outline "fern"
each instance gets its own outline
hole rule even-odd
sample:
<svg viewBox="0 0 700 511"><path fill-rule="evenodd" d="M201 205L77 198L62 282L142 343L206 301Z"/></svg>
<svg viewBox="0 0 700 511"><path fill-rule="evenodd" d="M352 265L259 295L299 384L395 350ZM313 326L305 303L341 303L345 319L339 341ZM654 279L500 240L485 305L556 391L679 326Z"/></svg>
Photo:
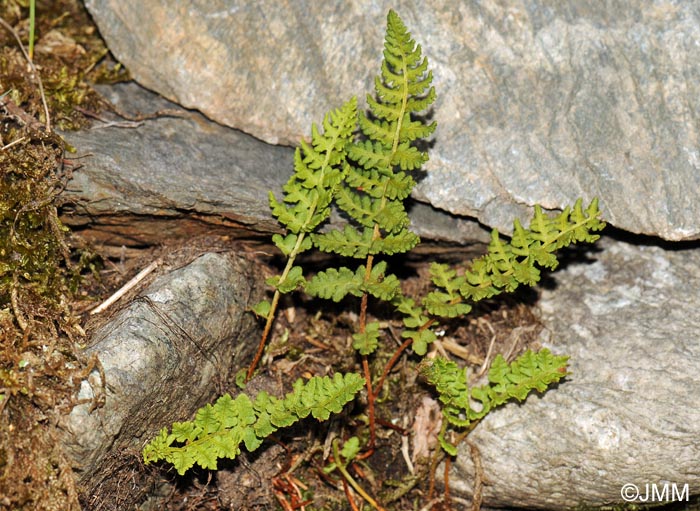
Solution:
<svg viewBox="0 0 700 511"><path fill-rule="evenodd" d="M523 401L531 391L544 392L550 385L559 381L567 375L567 356L555 356L548 349L543 349L538 352L528 350L509 365L500 354L496 356L491 366L488 376L489 383L472 389L468 388L467 368L459 368L456 363L439 357L425 365L422 372L430 384L434 386L443 405L442 410L446 423L457 428L468 428L472 423L481 419L493 409L513 399ZM456 455L456 447L445 439L445 426L438 438L442 447L451 455ZM476 408L472 407L472 402L480 404Z"/></svg>
<svg viewBox="0 0 700 511"><path fill-rule="evenodd" d="M604 226L595 198L585 210L581 200L558 215L546 215L538 205L527 229L516 219L511 240L505 240L494 229L487 254L460 268L434 263L429 270L433 289L419 300L402 295L400 282L381 257L408 252L421 241L411 230L405 204L415 185L414 175L429 158L421 149L437 125L423 120L436 97L427 60L395 11L388 12L382 64L374 82L375 96L367 96L368 112L358 112L355 97L325 116L322 127L312 126L311 141L301 143L294 156L294 172L284 187L281 200L270 193L270 210L285 231L271 238L287 261L283 272L266 280L274 290L272 301L258 303L251 310L267 319L255 357L245 376L250 380L270 334L280 295L302 289L309 295L336 302L350 298L359 299L359 315L351 343L361 359L363 375L351 374L295 382L292 391L280 400L263 392L254 397L225 395L198 411L193 421L174 423L170 431L166 428L143 449L145 462L168 460L181 474L195 464L215 470L219 458L235 458L242 446L252 452L272 433L310 415L321 421L340 411L365 385L368 436L350 438L340 450L338 439L332 441L333 459L326 471L338 471L367 502L379 509L346 468L356 460L365 442L363 458L374 450L376 422L373 410L384 381L405 350L412 349L414 355L423 357L438 338L436 330L441 320L461 317L470 312L475 302L539 282L541 269L557 267L556 251L575 242L595 242ZM465 434L493 408L513 399L523 401L532 390L542 392L565 376L567 357L555 356L544 349L536 354L529 351L508 365L500 354L492 361L488 384L469 389L466 369L439 357L422 364L422 371L439 396L445 418L439 438L443 448L452 455L457 447L446 439L448 428ZM369 299L391 304L404 325L399 334L404 340L391 357L376 385L368 361L382 345L382 323L368 316ZM355 260L355 264L324 269L309 278L297 260L298 255L313 248ZM342 229L322 229L332 207L338 208L348 222Z"/></svg>
<svg viewBox="0 0 700 511"><path fill-rule="evenodd" d="M594 199L584 211L580 198L572 209L567 207L561 214L550 216L545 215L539 206L535 206L535 214L528 229L523 228L518 220L514 220L514 233L510 242L502 239L497 231L493 230L487 254L473 261L461 274L445 265L433 264L430 271L431 278L436 289L425 296L422 303L425 315L433 326L437 325L437 318L453 318L468 313L471 309L471 304L504 292L513 292L521 285L535 285L540 279L539 266L555 270L558 263L554 251L576 242L595 242L600 236L594 232L602 230L606 224L599 219L598 199ZM420 338L413 349L422 356L427 348L424 341L429 338L420 331ZM403 321L406 327L415 328L412 315Z"/></svg>
<svg viewBox="0 0 700 511"><path fill-rule="evenodd" d="M332 377L312 377L309 381L297 380L293 386L293 391L280 400L261 391L253 401L245 394L241 393L234 399L228 393L221 396L213 405L209 404L199 410L193 421L174 423L170 431L165 428L143 448L144 463L149 463L164 460L172 464L181 476L195 464L205 469L216 470L218 458L234 459L240 452L241 443L251 452L258 448L267 437L279 428L289 426L310 415L321 421L327 420L331 413L339 413L345 404L351 401L364 384L363 377L353 373L342 375L337 373Z"/></svg>

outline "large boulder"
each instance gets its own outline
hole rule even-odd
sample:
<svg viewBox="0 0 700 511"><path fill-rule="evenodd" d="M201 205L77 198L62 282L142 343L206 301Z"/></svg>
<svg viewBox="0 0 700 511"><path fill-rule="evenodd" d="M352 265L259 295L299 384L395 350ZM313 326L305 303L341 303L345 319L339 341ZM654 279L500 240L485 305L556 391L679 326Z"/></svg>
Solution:
<svg viewBox="0 0 700 511"><path fill-rule="evenodd" d="M523 405L509 404L490 413L469 437L481 450L486 484L483 503L490 507L516 507L551 509L571 509L623 501L625 497L638 505L655 484L660 493L668 483L667 501L672 499L673 484L686 497L700 493L698 462L700 455L700 379L698 369L700 354L700 320L697 290L700 286L700 252L696 249L665 250L656 245L636 245L605 239L587 261L577 262L554 274L554 287L543 292L539 305L548 336L547 346L559 353L570 355L571 376L541 397L532 394ZM470 496L474 475L469 448L461 446L450 479L454 493ZM640 500L634 498L634 487L623 485L637 485Z"/></svg>
<svg viewBox="0 0 700 511"><path fill-rule="evenodd" d="M187 107L199 109L212 119L273 143L293 144L330 108L351 95L371 91L371 79L379 70L386 12L395 7L432 63L438 95L433 114L439 125L426 177L415 196L451 213L473 216L485 224L508 232L513 216L520 216L536 202L552 210L573 203L577 197L600 197L605 219L619 228L673 240L700 238L700 156L696 112L700 110L700 55L695 46L700 37L700 22L693 2L630 0L601 8L597 2L574 0L556 2L513 0L495 3L403 1L325 2L264 0L255 2L213 0L208 2L89 0L85 2L112 51L141 84Z"/></svg>

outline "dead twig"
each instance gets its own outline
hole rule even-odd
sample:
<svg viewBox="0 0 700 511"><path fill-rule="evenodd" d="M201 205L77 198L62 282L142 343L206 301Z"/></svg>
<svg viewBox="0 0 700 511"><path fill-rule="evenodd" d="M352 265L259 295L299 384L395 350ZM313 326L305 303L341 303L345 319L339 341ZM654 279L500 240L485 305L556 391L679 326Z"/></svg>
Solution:
<svg viewBox="0 0 700 511"><path fill-rule="evenodd" d="M487 353L484 359L483 363L478 372L475 378L477 379L482 377L486 372L490 366L491 358L497 335L489 323L487 325L491 331L492 335Z"/></svg>
<svg viewBox="0 0 700 511"><path fill-rule="evenodd" d="M162 261L158 259L151 263L134 277L130 280L111 296L100 305L93 309L90 313L92 315L100 313L104 311L132 289L142 280L148 275L155 270Z"/></svg>
<svg viewBox="0 0 700 511"><path fill-rule="evenodd" d="M27 138L23 136L9 143L1 148L0 147L0 151L5 151L13 146L26 140Z"/></svg>

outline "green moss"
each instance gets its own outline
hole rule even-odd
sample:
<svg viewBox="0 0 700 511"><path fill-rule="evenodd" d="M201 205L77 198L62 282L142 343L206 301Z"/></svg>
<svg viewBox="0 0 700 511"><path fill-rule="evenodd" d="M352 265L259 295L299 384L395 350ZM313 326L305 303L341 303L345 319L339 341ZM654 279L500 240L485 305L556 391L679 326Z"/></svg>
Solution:
<svg viewBox="0 0 700 511"><path fill-rule="evenodd" d="M53 201L59 189L59 182L53 173L61 152L59 147L48 145L44 142L26 140L13 150L0 152L0 214L0 308L10 305L13 289L21 285L30 287L33 294L53 302L58 301L63 283L61 271L65 269L68 252L65 240L65 229L59 221Z"/></svg>
<svg viewBox="0 0 700 511"><path fill-rule="evenodd" d="M92 255L71 250L69 233L58 218L59 194L70 176L70 167L64 165L65 143L51 130L77 128L87 123L81 110L98 112L102 102L86 80L109 75L114 67L105 60L106 50L82 4L74 0L58 0L37 4L37 43L33 61L43 84L43 96L37 80L12 34L7 30L0 30L0 389L0 482L1 508L22 510L76 510L80 509L74 478L59 445L54 425L59 411L69 409L76 383L82 379L85 366L78 348L82 332L70 307L81 269L94 263ZM28 2L17 0L0 1L0 15L26 45L28 34ZM50 124L45 115L44 98L49 112Z"/></svg>

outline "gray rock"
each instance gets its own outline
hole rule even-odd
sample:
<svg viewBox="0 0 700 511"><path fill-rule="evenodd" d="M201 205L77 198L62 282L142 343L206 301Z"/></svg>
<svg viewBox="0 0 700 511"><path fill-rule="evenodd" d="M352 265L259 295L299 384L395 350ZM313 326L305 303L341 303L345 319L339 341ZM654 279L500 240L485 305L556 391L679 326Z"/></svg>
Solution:
<svg viewBox="0 0 700 511"><path fill-rule="evenodd" d="M64 218L69 225L90 224L98 240L114 245L151 244L167 237L187 237L199 232L212 232L222 225L230 232L243 229L248 231L269 232L279 229L275 220L271 215L267 200L268 189L278 190L293 170L291 149L270 146L238 131L218 125L195 113L190 114L180 108L178 112L185 117L165 117L148 120L133 128L115 126L63 133L64 138L78 150L82 167L76 170L62 195L63 201L74 206L65 208ZM149 113L176 106L132 84L123 84L99 90L124 111Z"/></svg>
<svg viewBox="0 0 700 511"><path fill-rule="evenodd" d="M106 391L104 405L93 410L92 401L74 407L61 426L64 431L63 443L80 477L83 494L93 497L89 509L130 509L150 487L147 472L133 469L132 464L140 465L140 452L145 442L174 421L191 417L194 411L223 392L233 373L249 362L257 345L255 341L257 322L245 309L261 298L253 264L239 256L209 253L200 257L188 265L159 277L134 301L95 332L85 353L97 355L104 369ZM102 394L102 380L96 369L82 384L79 398L89 401Z"/></svg>
<svg viewBox="0 0 700 511"><path fill-rule="evenodd" d="M126 128L115 125L61 134L79 151L81 167L76 170L61 197L64 202L63 219L68 225L88 227L82 234L98 244L114 246L136 246L162 243L165 239L188 238L198 234L253 235L280 231L280 227L270 213L268 195L270 189L280 197L282 186L293 172L293 149L269 145L239 131L219 125L194 112L188 112L132 83L100 88L104 96L125 112L152 112L167 109L177 112L180 117L164 117L145 121L139 125ZM486 241L487 233L473 221L457 218L421 203L414 203L410 212L414 230L425 238L450 241Z"/></svg>
<svg viewBox="0 0 700 511"><path fill-rule="evenodd" d="M621 490L624 484L637 484L643 498L646 484L657 484L660 491L665 483L674 484L681 493L688 484L686 496L700 493L700 474L698 470L700 427L700 318L698 314L697 290L700 286L700 253L697 248L670 250L651 245L635 245L608 239L596 246L603 251L590 254L591 261L575 263L554 274L555 288L544 291L539 303L543 320L551 338L546 344L558 353L569 354L572 374L561 385L540 397L532 394L523 406L510 404L489 414L470 437L480 448L487 480L484 504L490 507L511 506L556 509L573 509L580 505L595 506L622 501ZM453 492L469 496L474 475L468 447L462 445L450 478Z"/></svg>
<svg viewBox="0 0 700 511"><path fill-rule="evenodd" d="M112 51L140 83L189 108L197 108L213 119L273 143L295 143L326 111L354 93L363 97L379 67L386 12L396 8L432 63L439 98L433 112L439 126L427 176L415 196L451 213L475 217L484 224L508 232L514 215L521 217L535 202L553 210L573 203L577 197L600 197L605 219L621 229L676 240L700 238L700 159L696 112L700 110L700 19L694 2L632 0L604 5L589 0L510 0L503 2L427 2L418 0L349 2L211 1L207 2L88 0L86 4Z"/></svg>

